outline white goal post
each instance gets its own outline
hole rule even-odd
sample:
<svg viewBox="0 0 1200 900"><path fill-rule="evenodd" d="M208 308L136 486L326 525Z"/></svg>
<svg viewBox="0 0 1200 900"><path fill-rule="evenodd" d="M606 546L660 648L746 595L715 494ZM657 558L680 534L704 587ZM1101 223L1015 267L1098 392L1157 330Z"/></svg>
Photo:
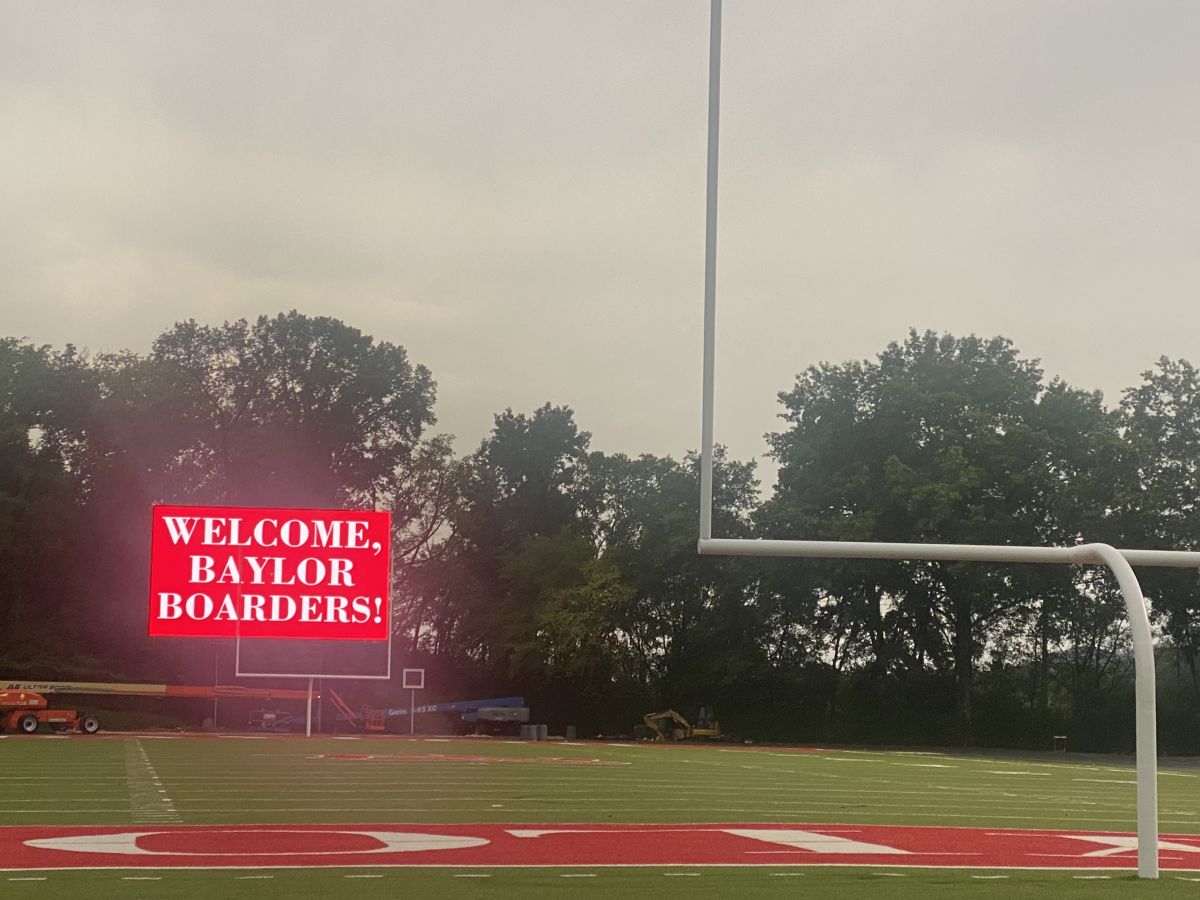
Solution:
<svg viewBox="0 0 1200 900"><path fill-rule="evenodd" d="M1028 547L1016 546L738 539L712 538L716 297L717 204L722 0L711 0L710 25L708 108L702 398L701 488L698 551L701 555L955 561L1002 563L1029 563L1107 566L1115 576L1122 592L1130 622L1135 661L1138 876L1150 880L1159 876L1158 843L1155 677L1152 634L1146 604L1132 565L1200 568L1200 552L1149 550L1118 550L1106 544L1092 543L1071 547Z"/></svg>

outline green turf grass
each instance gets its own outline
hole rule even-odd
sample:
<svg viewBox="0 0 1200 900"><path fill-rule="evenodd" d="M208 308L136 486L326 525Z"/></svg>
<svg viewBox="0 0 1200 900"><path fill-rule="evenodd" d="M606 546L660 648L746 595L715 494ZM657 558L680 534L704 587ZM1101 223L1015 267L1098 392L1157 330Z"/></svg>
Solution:
<svg viewBox="0 0 1200 900"><path fill-rule="evenodd" d="M91 900L260 900L275 898L291 900L378 900L405 897L456 900L460 898L506 898L560 896L633 900L693 900L698 896L733 898L835 897L839 900L929 900L930 894L958 898L1061 898L1065 900L1117 897L1196 898L1200 887L1192 873L1166 874L1157 882L1139 881L1130 874L1110 872L1066 873L899 869L818 868L791 869L677 868L527 869L389 869L213 871L145 870L108 870L93 872L23 872L19 877L46 877L45 881L9 881L0 875L0 887L5 897L20 900L85 897Z"/></svg>
<svg viewBox="0 0 1200 900"><path fill-rule="evenodd" d="M996 756L839 750L814 752L707 745L670 746L415 740L397 737L355 739L113 736L94 738L2 738L0 744L6 790L0 798L0 825L104 825L302 823L671 822L851 823L1134 830L1135 777L1130 761L1045 754ZM1137 882L1129 873L815 868L777 869L700 868L693 877L668 869L398 869L262 870L272 878L244 879L245 871L0 872L5 897L256 898L427 896L515 897L567 888L575 895L669 898L691 896L700 888L714 897L807 896L926 898L931 889L968 897L1098 897L1138 891L1148 896L1200 896L1200 873L1166 871L1158 883ZM1161 828L1165 832L1200 833L1200 771L1182 764L1166 766L1160 779ZM511 761L538 758L594 759L620 765L565 765ZM321 758L333 754L374 754L406 757L374 761ZM438 759L438 755L484 757L482 763Z"/></svg>
<svg viewBox="0 0 1200 900"><path fill-rule="evenodd" d="M0 824L135 824L146 819L156 778L181 824L400 822L821 822L1082 829L1132 831L1136 827L1133 766L1119 760L1067 760L1060 756L1010 758L852 751L805 753L698 745L672 746L453 741L439 742L389 738L353 740L286 738L101 738L32 739L13 736L0 741L7 789L0 798ZM1165 832L1200 833L1200 770L1167 766L1160 778L1160 828ZM562 757L622 763L610 766L573 766L502 761L513 758ZM326 754L380 754L406 756L414 761L360 761L316 758ZM483 756L497 761L489 763L436 760L435 754Z"/></svg>

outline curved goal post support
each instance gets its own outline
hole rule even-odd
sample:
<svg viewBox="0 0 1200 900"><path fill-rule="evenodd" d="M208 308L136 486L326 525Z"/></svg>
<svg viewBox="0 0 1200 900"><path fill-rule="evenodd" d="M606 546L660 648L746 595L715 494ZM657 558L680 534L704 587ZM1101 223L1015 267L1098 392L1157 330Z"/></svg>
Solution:
<svg viewBox="0 0 1200 900"><path fill-rule="evenodd" d="M1120 551L1106 544L1095 543L1069 547L1027 547L996 545L956 545L730 539L707 539L698 541L698 552L702 555L952 561L962 562L1103 565L1113 571L1122 592L1131 628L1135 665L1137 820L1139 878L1158 878L1157 775L1155 676L1152 633L1144 597L1128 556L1138 557L1143 551ZM1200 565L1200 553L1164 553L1151 551L1151 558L1169 560L1155 564L1189 567Z"/></svg>
<svg viewBox="0 0 1200 900"><path fill-rule="evenodd" d="M1138 876L1149 879L1158 878L1157 788L1155 676L1152 635L1144 598L1132 565L1200 568L1200 552L1149 550L1118 550L1106 544L1086 544L1074 547L1034 547L781 540L719 539L712 538L716 295L717 208L722 0L710 0L710 23L705 244L700 507L698 552L707 555L962 561L1002 563L1050 563L1076 565L1105 565L1113 572L1121 588L1130 622L1135 658Z"/></svg>

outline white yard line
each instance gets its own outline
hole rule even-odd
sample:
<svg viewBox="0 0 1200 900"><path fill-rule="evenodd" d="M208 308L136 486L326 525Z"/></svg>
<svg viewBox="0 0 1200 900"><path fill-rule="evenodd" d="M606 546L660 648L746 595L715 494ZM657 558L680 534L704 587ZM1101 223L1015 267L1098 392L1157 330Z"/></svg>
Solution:
<svg viewBox="0 0 1200 900"><path fill-rule="evenodd" d="M180 816L164 787L140 740L136 738L125 743L125 764L131 816L135 824L176 824L182 821Z"/></svg>

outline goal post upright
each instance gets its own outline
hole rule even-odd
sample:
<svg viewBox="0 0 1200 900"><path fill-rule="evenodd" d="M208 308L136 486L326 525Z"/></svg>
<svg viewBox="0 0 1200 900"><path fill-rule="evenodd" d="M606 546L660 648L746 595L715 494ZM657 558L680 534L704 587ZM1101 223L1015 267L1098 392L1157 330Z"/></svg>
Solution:
<svg viewBox="0 0 1200 900"><path fill-rule="evenodd" d="M717 204L719 149L719 136L721 29L722 0L711 0L710 17L709 73L708 96L704 298L702 418L701 493L699 533L702 541L711 538L713 486L713 454L716 298Z"/></svg>
<svg viewBox="0 0 1200 900"><path fill-rule="evenodd" d="M1153 550L1119 550L1107 544L1092 543L1069 547L1029 547L1002 545L974 545L712 538L716 301L717 200L719 146L720 74L722 0L710 0L710 20L702 388L702 424L700 470L699 554L734 556L955 561L983 563L1101 565L1112 571L1120 587L1130 622L1135 664L1137 837L1138 877L1151 880L1159 877L1158 843L1156 712L1153 637L1145 601L1133 565L1200 569L1200 552Z"/></svg>

